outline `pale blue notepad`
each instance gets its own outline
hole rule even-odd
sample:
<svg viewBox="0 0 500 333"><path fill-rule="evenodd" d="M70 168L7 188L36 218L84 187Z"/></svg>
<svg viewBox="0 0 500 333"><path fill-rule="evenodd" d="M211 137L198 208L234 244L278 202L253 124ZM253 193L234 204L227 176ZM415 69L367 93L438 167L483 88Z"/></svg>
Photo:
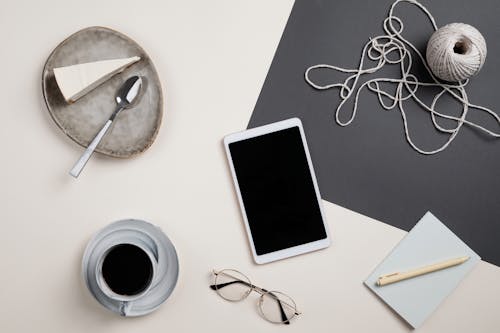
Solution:
<svg viewBox="0 0 500 333"><path fill-rule="evenodd" d="M445 297L451 293L465 276L481 258L431 213L427 212L421 219L369 276L364 283L376 294L414 328L419 327L431 313L435 310ZM463 256L470 256L469 260L460 265L381 287L377 286L376 282L380 276L396 272L400 272Z"/></svg>

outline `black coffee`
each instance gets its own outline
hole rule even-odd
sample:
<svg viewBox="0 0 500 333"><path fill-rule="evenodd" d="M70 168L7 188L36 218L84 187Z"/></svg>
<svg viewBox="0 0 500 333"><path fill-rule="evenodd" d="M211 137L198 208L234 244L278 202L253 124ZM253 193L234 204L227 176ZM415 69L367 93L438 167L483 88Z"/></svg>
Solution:
<svg viewBox="0 0 500 333"><path fill-rule="evenodd" d="M145 290L151 282L153 273L153 267L149 257L140 247L130 244L121 244L112 247L103 261L102 270L103 277L106 283L113 292L122 295L135 295Z"/></svg>

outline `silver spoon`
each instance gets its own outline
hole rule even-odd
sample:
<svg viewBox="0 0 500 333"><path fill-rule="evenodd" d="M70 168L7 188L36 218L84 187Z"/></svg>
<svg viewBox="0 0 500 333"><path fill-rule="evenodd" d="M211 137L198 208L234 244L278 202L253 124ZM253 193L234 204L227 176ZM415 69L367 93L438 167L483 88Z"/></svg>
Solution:
<svg viewBox="0 0 500 333"><path fill-rule="evenodd" d="M115 98L118 106L102 128L89 145L83 154L70 171L70 175L77 178L85 166L97 146L104 136L117 115L124 109L132 107L137 100L142 86L142 79L138 76L132 76L124 82L118 91Z"/></svg>

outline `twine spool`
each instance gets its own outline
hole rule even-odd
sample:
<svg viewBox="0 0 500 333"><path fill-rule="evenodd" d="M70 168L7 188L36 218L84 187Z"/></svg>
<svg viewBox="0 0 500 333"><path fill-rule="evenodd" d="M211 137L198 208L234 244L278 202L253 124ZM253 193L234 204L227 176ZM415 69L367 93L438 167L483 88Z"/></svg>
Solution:
<svg viewBox="0 0 500 333"><path fill-rule="evenodd" d="M487 51L486 42L483 36L477 29L470 25L462 23L452 23L442 27L435 31L429 40L427 45L426 58L429 66L435 76L445 81L453 82L457 82L465 80L476 74L482 67L485 61Z"/></svg>

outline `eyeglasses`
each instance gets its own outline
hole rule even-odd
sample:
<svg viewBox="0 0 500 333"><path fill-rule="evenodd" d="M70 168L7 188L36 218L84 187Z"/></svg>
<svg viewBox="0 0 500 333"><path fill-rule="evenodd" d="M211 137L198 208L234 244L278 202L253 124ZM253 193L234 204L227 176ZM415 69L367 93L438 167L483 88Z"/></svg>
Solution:
<svg viewBox="0 0 500 333"><path fill-rule="evenodd" d="M251 283L248 277L238 271L231 269L226 269L219 271L213 270L214 278L214 283L209 287L216 291L219 296L228 301L234 302L243 301L253 290L261 295L258 301L258 306L260 315L269 322L280 324L290 324L290 320L294 317L300 314L293 299L285 294L277 291L270 291L256 286Z"/></svg>

